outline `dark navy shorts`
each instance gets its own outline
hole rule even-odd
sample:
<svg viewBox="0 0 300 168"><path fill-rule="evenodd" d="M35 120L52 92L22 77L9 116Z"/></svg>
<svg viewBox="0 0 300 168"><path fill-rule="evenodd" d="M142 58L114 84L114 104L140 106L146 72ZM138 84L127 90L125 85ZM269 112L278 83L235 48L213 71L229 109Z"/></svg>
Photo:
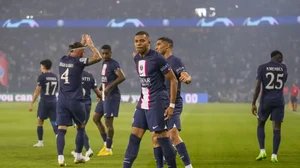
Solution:
<svg viewBox="0 0 300 168"><path fill-rule="evenodd" d="M120 95L116 95L107 97L106 98L104 101L100 101L97 105L95 111L95 112L103 115L105 119L106 118L113 117L118 117L119 112L120 100Z"/></svg>
<svg viewBox="0 0 300 168"><path fill-rule="evenodd" d="M170 130L173 128L177 128L180 132L181 130L181 122L180 118L182 111L182 107L176 108L178 107L175 107L174 112L170 119L167 122L167 129Z"/></svg>
<svg viewBox="0 0 300 168"><path fill-rule="evenodd" d="M76 125L80 125L85 124L87 120L86 115L87 117L86 108L84 102L81 100L69 100L63 97L59 97L57 105L57 125L60 126L72 126L73 124L73 120Z"/></svg>
<svg viewBox="0 0 300 168"><path fill-rule="evenodd" d="M38 107L37 116L40 120L45 120L49 118L51 122L52 121L56 121L56 106L57 102L55 101L45 101L41 100L39 103Z"/></svg>
<svg viewBox="0 0 300 168"><path fill-rule="evenodd" d="M283 121L284 117L284 105L276 106L268 106L261 104L260 105L258 111L258 119L262 121L266 121L271 115L270 120L275 121Z"/></svg>

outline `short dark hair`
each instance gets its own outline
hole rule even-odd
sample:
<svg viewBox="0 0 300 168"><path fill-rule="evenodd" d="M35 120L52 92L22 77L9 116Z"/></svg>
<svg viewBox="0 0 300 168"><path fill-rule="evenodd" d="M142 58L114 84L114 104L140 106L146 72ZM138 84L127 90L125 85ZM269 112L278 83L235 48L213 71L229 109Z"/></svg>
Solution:
<svg viewBox="0 0 300 168"><path fill-rule="evenodd" d="M145 31L140 31L136 33L135 36L140 35L144 35L148 37L149 37L149 34Z"/></svg>
<svg viewBox="0 0 300 168"><path fill-rule="evenodd" d="M107 45L103 45L101 49L105 49L111 51L111 46L106 44Z"/></svg>
<svg viewBox="0 0 300 168"><path fill-rule="evenodd" d="M174 44L172 39L167 37L160 37L157 41L161 40L162 41L169 43L171 46L172 48Z"/></svg>
<svg viewBox="0 0 300 168"><path fill-rule="evenodd" d="M48 70L51 69L52 65L52 64L51 60L47 59L43 60L39 63L42 65Z"/></svg>
<svg viewBox="0 0 300 168"><path fill-rule="evenodd" d="M281 52L277 50L273 51L271 54L271 58L277 55L279 55L283 56Z"/></svg>
<svg viewBox="0 0 300 168"><path fill-rule="evenodd" d="M69 49L71 50L79 48L86 47L80 42L74 42L73 44L69 45Z"/></svg>

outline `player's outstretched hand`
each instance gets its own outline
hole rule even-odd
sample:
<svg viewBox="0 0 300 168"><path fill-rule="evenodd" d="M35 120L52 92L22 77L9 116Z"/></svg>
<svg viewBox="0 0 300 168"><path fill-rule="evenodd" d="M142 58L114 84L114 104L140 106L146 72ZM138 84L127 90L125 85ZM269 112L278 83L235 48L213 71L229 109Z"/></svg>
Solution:
<svg viewBox="0 0 300 168"><path fill-rule="evenodd" d="M90 36L88 35L87 34L86 41L87 45L90 47L94 46L93 42Z"/></svg>
<svg viewBox="0 0 300 168"><path fill-rule="evenodd" d="M30 104L29 109L30 113L33 109L33 105L31 104Z"/></svg>
<svg viewBox="0 0 300 168"><path fill-rule="evenodd" d="M174 110L174 108L170 107L169 107L165 110L165 114L164 112L165 119L163 120L167 120L170 119L173 114Z"/></svg>
<svg viewBox="0 0 300 168"><path fill-rule="evenodd" d="M257 109L256 105L252 105L252 114L255 116L257 116Z"/></svg>

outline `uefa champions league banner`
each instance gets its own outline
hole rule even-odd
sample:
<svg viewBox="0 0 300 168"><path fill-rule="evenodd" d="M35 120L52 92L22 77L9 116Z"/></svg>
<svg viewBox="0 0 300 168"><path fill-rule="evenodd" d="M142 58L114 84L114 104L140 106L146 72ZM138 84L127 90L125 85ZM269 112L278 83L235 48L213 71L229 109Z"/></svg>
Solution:
<svg viewBox="0 0 300 168"><path fill-rule="evenodd" d="M0 93L0 102L31 102L33 98L33 95L29 93L11 93L13 94L7 93ZM181 95L183 99L183 103L188 104L201 104L208 103L208 94L204 93L182 93ZM121 102L128 103L136 103L139 101L140 95L134 94L122 94L121 97ZM94 100L96 100L95 98L94 96Z"/></svg>
<svg viewBox="0 0 300 168"><path fill-rule="evenodd" d="M114 19L86 20L64 20L60 19L56 20L42 20L28 19L16 20L10 19L4 20L0 20L0 24L2 28L18 28L22 27L33 28L42 28L71 27L107 27L112 28L135 27L233 27L240 26L245 27L254 26L270 26L287 25L291 25L300 24L300 16L281 16L283 17L275 16L264 16L260 17L253 17L231 18L224 17L212 18L203 18L181 19L144 19L136 18Z"/></svg>

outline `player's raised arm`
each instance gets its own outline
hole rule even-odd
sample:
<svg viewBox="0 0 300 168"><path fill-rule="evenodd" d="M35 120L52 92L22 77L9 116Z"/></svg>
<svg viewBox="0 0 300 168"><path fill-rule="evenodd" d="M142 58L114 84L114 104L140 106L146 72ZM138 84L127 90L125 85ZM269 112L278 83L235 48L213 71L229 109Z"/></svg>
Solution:
<svg viewBox="0 0 300 168"><path fill-rule="evenodd" d="M261 74L261 67L259 67L257 71L257 77L255 85L253 98L252 105L252 114L256 116L257 115L257 111L256 102L258 98L261 88L261 83L262 79Z"/></svg>
<svg viewBox="0 0 300 168"><path fill-rule="evenodd" d="M31 103L29 107L29 111L32 111L33 107L33 105L38 97L40 93L41 87L41 83L40 85L41 81L41 76L39 76L38 79L37 84L39 85L37 85L33 95L33 98Z"/></svg>
<svg viewBox="0 0 300 168"><path fill-rule="evenodd" d="M101 61L102 57L100 53L96 47L94 45L92 40L90 36L86 36L86 43L90 48L91 49L93 54L91 58L90 56L88 60L88 65L92 65L93 64ZM84 39L83 40L85 43Z"/></svg>

